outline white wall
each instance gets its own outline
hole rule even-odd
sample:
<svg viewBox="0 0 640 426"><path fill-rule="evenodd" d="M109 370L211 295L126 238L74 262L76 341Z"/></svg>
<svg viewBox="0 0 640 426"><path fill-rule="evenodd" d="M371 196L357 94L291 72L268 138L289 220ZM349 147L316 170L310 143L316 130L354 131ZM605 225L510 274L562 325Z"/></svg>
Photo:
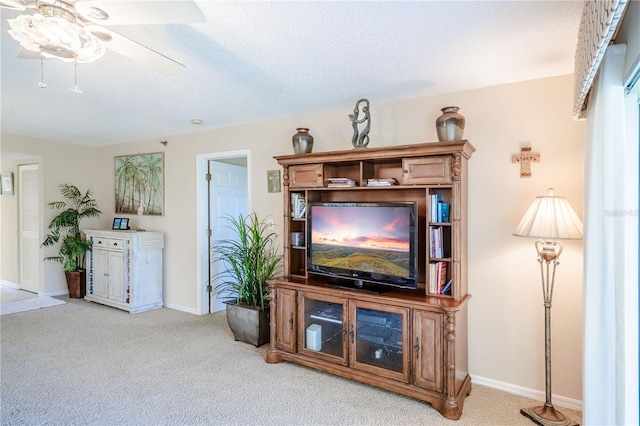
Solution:
<svg viewBox="0 0 640 426"><path fill-rule="evenodd" d="M469 272L471 300L469 332L471 349L470 360L472 374L529 388L544 390L544 315L540 271L532 239L513 237L512 233L524 213L536 196L546 194L546 189L553 186L556 195L565 195L581 218L583 206L583 167L584 123L571 120L572 83L563 77L503 86L475 92L473 98L464 97L456 99L470 114L471 123L467 135L478 150L470 162L469 209ZM582 241L565 241L565 248L557 271L552 314L552 341L553 393L581 401L582 301ZM519 152L521 145L527 145L540 154L540 163L532 164L532 178L519 178L519 165L511 163L511 155Z"/></svg>
<svg viewBox="0 0 640 426"><path fill-rule="evenodd" d="M2 172L10 171L14 173L14 192L18 195L18 164L39 164L41 185L41 241L44 241L48 225L57 212L48 208L48 203L62 199L58 185L65 183L74 184L83 192L93 186L98 177L95 173L95 149L85 146L69 144L2 133ZM1 280L18 283L19 279L18 256L18 209L17 196L12 197L1 197L2 219L1 227L2 243ZM54 262L43 262L40 271L40 293L53 295L67 293L67 286L61 264ZM50 247L39 250L42 258L58 255L58 247ZM86 220L80 225L84 228L96 223L91 220Z"/></svg>
<svg viewBox="0 0 640 426"><path fill-rule="evenodd" d="M5 155L2 155L0 170L3 172L9 172L13 173L14 181L14 196L10 196L6 195L0 196L0 268L2 280L15 285L19 283L19 269L18 258L14 254L18 247L18 233L13 228L18 222L18 198L17 196L18 166L20 162L17 158L9 158Z"/></svg>
<svg viewBox="0 0 640 426"><path fill-rule="evenodd" d="M458 105L467 120L465 137L478 149L469 162L469 286L472 297L469 307L469 357L471 374L481 380L544 391L544 324L540 276L532 240L518 238L511 235L522 215L536 196L545 194L548 187L554 187L557 195L565 195L581 216L582 211L584 122L571 121L573 76L569 75L427 98L411 99L387 103L371 98L371 147L436 141L435 120L444 106ZM113 156L135 153L164 152L166 170L165 217L145 217L145 228L165 232L165 301L169 306L196 312L198 291L196 229L196 158L198 154L247 149L251 150L252 208L262 215L271 215L282 230L282 193L267 193L266 170L279 168L273 155L292 154L291 138L297 127L308 127L315 139L314 152L351 148L351 127L348 116L354 105L350 104L339 110L174 136L159 135L157 139L94 149L97 160L92 175L103 212L99 225L109 228L114 215ZM582 302L582 243L567 242L558 271L553 313L553 393L574 400L581 400ZM511 163L511 155L519 153L521 145L529 145L541 155L541 162L532 166L533 177L526 179L519 178L519 165ZM166 147L160 144L161 139L169 141Z"/></svg>

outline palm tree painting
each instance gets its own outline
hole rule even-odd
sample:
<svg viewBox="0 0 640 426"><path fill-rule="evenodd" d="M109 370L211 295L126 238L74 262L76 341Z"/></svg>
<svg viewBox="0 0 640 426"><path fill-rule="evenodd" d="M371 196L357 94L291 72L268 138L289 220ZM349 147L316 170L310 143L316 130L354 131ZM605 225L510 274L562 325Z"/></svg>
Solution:
<svg viewBox="0 0 640 426"><path fill-rule="evenodd" d="M150 153L115 157L115 199L116 213L139 214L139 210L146 215L163 215L164 191L164 153Z"/></svg>

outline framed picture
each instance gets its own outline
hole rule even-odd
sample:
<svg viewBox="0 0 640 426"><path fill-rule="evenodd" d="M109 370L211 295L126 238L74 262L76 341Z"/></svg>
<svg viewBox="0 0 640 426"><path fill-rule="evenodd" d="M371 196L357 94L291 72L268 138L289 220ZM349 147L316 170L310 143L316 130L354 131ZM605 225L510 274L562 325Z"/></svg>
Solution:
<svg viewBox="0 0 640 426"><path fill-rule="evenodd" d="M114 218L113 224L112 227L113 230L125 230L129 229L129 218Z"/></svg>
<svg viewBox="0 0 640 426"><path fill-rule="evenodd" d="M281 185L280 170L267 170L267 174L268 192L273 193L281 192Z"/></svg>
<svg viewBox="0 0 640 426"><path fill-rule="evenodd" d="M162 216L164 212L164 153L150 153L115 157L115 212L126 214L140 214Z"/></svg>
<svg viewBox="0 0 640 426"><path fill-rule="evenodd" d="M10 172L0 173L1 187L1 195L14 195L13 180L13 173Z"/></svg>

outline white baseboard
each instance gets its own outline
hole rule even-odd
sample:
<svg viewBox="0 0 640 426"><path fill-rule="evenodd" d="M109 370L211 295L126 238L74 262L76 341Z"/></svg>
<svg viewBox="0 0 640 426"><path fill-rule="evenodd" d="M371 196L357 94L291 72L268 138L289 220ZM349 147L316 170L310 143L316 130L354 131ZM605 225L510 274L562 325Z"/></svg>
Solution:
<svg viewBox="0 0 640 426"><path fill-rule="evenodd" d="M39 292L37 293L38 295L54 297L55 296L61 296L68 295L68 290L56 290L58 291L46 292ZM3 280L0 280L0 285L2 286L11 288L16 289L21 289L20 285L17 283L15 283Z"/></svg>
<svg viewBox="0 0 640 426"><path fill-rule="evenodd" d="M473 375L472 378L473 383L504 391L513 394L545 402L546 396L544 392L519 386L487 378ZM582 411L582 401L553 394L552 395L553 404L559 406L575 410Z"/></svg>
<svg viewBox="0 0 640 426"><path fill-rule="evenodd" d="M11 288L18 289L20 288L19 284L3 280L0 280L0 286L7 287Z"/></svg>
<svg viewBox="0 0 640 426"><path fill-rule="evenodd" d="M65 296L69 294L68 290L56 290L58 291L47 292L37 293L40 295L48 296L52 297L59 296Z"/></svg>
<svg viewBox="0 0 640 426"><path fill-rule="evenodd" d="M196 309L190 308L185 307L180 305L164 303L164 307L192 314L197 315L199 315Z"/></svg>

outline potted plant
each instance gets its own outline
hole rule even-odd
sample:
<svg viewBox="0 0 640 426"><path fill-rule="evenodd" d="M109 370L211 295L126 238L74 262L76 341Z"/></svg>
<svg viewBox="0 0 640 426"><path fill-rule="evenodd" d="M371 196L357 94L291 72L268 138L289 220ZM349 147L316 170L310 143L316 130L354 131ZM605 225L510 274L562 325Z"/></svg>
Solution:
<svg viewBox="0 0 640 426"><path fill-rule="evenodd" d="M213 283L213 294L225 300L227 320L236 340L252 344L258 347L269 341L269 287L267 281L275 276L278 271L282 256L278 254L275 243L276 234L270 230L270 224L253 213L246 216L240 215L236 218L229 216L227 226L232 232L233 238L212 242L212 261L218 270L208 282Z"/></svg>
<svg viewBox="0 0 640 426"><path fill-rule="evenodd" d="M48 227L50 233L42 244L43 247L49 247L61 241L59 255L47 257L43 260L50 260L62 263L69 291L69 298L83 298L86 290L86 272L83 267L86 253L91 247L92 242L84 239L80 231L80 221L85 218L98 217L101 213L90 189L83 194L76 186L61 183L60 187L64 200L48 203L51 209L63 210L54 217Z"/></svg>

